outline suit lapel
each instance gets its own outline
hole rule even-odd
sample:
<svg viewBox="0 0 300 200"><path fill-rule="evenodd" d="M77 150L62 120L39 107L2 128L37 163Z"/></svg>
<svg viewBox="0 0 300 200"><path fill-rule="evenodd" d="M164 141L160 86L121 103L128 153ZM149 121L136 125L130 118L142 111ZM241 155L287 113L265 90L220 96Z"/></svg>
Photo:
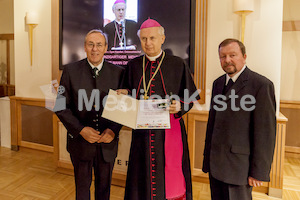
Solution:
<svg viewBox="0 0 300 200"><path fill-rule="evenodd" d="M90 90L94 89L95 82L93 76L91 67L88 62L86 58L85 61L80 68L81 71L79 75L81 76L80 80L82 89L84 88L85 89L88 91L92 91Z"/></svg>
<svg viewBox="0 0 300 200"><path fill-rule="evenodd" d="M107 64L105 60L103 63L102 69L99 72L99 74L97 78L96 79L96 88L100 90L100 91L104 91L105 89L104 85L106 82L106 74L109 72L106 72L110 69L107 68Z"/></svg>
<svg viewBox="0 0 300 200"><path fill-rule="evenodd" d="M221 77L217 83L216 81L215 91L215 95L219 95L220 94L222 95L223 90L224 90L226 78L226 74L225 74L222 76Z"/></svg>
<svg viewBox="0 0 300 200"><path fill-rule="evenodd" d="M96 79L96 88L100 90L101 95L107 95L112 86L113 80L111 79L115 79L119 77L114 77L113 74L114 74L112 70L106 61L104 61L103 64L102 68L99 73L99 75Z"/></svg>

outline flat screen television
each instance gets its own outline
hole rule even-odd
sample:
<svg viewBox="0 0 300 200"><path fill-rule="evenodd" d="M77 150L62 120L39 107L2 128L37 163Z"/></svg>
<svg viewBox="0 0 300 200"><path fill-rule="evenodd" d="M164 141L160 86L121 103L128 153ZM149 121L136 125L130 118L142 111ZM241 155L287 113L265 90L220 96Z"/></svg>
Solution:
<svg viewBox="0 0 300 200"><path fill-rule="evenodd" d="M169 1L153 0L125 0L127 5L126 14L126 19L130 19L136 21L138 28L147 19L149 18L157 20L165 29L166 40L162 47L165 52L171 54L178 56L185 60L188 65L193 67L194 49L193 43L194 39L194 29L193 25L194 13L193 7L194 2L192 0L188 1L178 0ZM93 29L103 29L106 23L113 20L114 14L112 10L112 6L115 0L60 0L60 69L63 69L64 65L87 57L84 51L84 38L87 32ZM140 50L138 46L136 50ZM194 70L190 67L192 72Z"/></svg>

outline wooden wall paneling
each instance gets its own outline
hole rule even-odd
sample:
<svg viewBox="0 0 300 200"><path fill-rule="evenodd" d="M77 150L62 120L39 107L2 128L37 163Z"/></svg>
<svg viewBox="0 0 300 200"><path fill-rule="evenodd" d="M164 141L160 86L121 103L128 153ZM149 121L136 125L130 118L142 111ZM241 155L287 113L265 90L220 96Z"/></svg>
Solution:
<svg viewBox="0 0 300 200"><path fill-rule="evenodd" d="M5 84L3 85L1 85L1 89L4 89L0 92L0 96L10 96L14 95L14 85L10 85L10 76L11 71L10 54L10 40L14 40L14 34L0 34L0 40L5 40L6 42L6 60L7 68L6 72L7 76L7 80Z"/></svg>
<svg viewBox="0 0 300 200"><path fill-rule="evenodd" d="M296 20L294 21L283 21L282 31L300 31L300 20Z"/></svg>
<svg viewBox="0 0 300 200"><path fill-rule="evenodd" d="M277 131L275 148L273 161L271 170L270 174L269 191L269 195L274 197L281 198L282 198L283 182L283 170L285 151L285 145L286 129L286 125L287 119L280 112L280 114L277 118Z"/></svg>
<svg viewBox="0 0 300 200"><path fill-rule="evenodd" d="M285 146L285 152L288 152L300 154L300 148L298 147L289 146Z"/></svg>
<svg viewBox="0 0 300 200"><path fill-rule="evenodd" d="M5 95L5 91L6 93L5 88L6 90L6 85L4 84L0 84L0 97L6 96Z"/></svg>
<svg viewBox="0 0 300 200"><path fill-rule="evenodd" d="M41 107L45 107L45 100L43 99L26 98L22 97L18 97L12 96L14 97L10 97L11 111L11 149L17 151L19 148L19 146L24 147L31 148L35 149L49 152L53 152L54 151L53 146L52 146L25 141L22 140L22 134L23 136L22 129L22 105L33 106ZM52 130L51 133L52 135Z"/></svg>
<svg viewBox="0 0 300 200"><path fill-rule="evenodd" d="M300 131L299 127L300 115L300 102L298 101L287 101L281 100L280 103L280 112L282 113L289 119L286 125L286 134L285 153L286 157L291 157L300 158Z"/></svg>
<svg viewBox="0 0 300 200"><path fill-rule="evenodd" d="M14 40L14 34L0 34L0 40Z"/></svg>
<svg viewBox="0 0 300 200"><path fill-rule="evenodd" d="M300 131L299 127L300 115L300 109L286 108L281 108L281 110L280 112L282 113L289 119L287 123L287 127L286 132L287 130L286 141L286 145L289 146L296 147L300 148Z"/></svg>
<svg viewBox="0 0 300 200"><path fill-rule="evenodd" d="M49 149L53 149L53 127L52 120L53 112L47 109L43 106L41 106L45 103L40 104L39 102L37 105L31 105L21 104L21 116L20 118L22 119L21 124L22 135L21 142L21 146L25 146L24 144L32 146L36 146L36 148L45 150L48 148L44 149L43 147L52 147Z"/></svg>
<svg viewBox="0 0 300 200"><path fill-rule="evenodd" d="M300 109L300 101L293 101L281 100L280 103L280 108L287 108L296 109Z"/></svg>
<svg viewBox="0 0 300 200"><path fill-rule="evenodd" d="M205 130L196 130L196 123L198 122L202 122L207 123L208 117L208 111L199 111L191 110L188 114L188 141L190 157L191 165L192 178L197 178L195 177L199 176L199 173L205 176L206 177L202 171L202 170L195 167L195 153L196 139L196 135L199 136L200 134L204 135L206 134Z"/></svg>
<svg viewBox="0 0 300 200"><path fill-rule="evenodd" d="M14 96L15 94L15 86L13 85L7 85L7 96Z"/></svg>
<svg viewBox="0 0 300 200"><path fill-rule="evenodd" d="M7 84L10 85L10 40L14 40L14 34L0 34L0 40L5 40L6 42L6 56L7 72Z"/></svg>
<svg viewBox="0 0 300 200"><path fill-rule="evenodd" d="M201 133L202 135L207 133L203 130L196 130L196 123L199 122L204 123L202 122L207 123L208 117L208 111L199 111L191 110L188 114L188 141L190 157L191 166L192 180L198 182L205 183L209 183L208 176L208 174L206 174L200 169L196 167L195 168L196 159L196 155L195 150L196 152L196 140L197 142L196 135L199 137Z"/></svg>
<svg viewBox="0 0 300 200"><path fill-rule="evenodd" d="M60 79L59 64L59 51L60 53L59 44L59 21L60 23L59 16L59 0L51 0L51 30L52 30L51 34L52 46L51 50L52 58L52 80L58 80L58 83Z"/></svg>
<svg viewBox="0 0 300 200"><path fill-rule="evenodd" d="M207 36L207 12L208 0L196 0L195 26L195 47L194 68L194 81L197 87L197 88L201 90L200 96L201 98L199 102L203 104L205 103L205 97L206 75L206 58Z"/></svg>
<svg viewBox="0 0 300 200"><path fill-rule="evenodd" d="M7 84L10 85L10 42L8 39L6 42L6 49L7 51L6 50L7 63L6 61L7 65Z"/></svg>

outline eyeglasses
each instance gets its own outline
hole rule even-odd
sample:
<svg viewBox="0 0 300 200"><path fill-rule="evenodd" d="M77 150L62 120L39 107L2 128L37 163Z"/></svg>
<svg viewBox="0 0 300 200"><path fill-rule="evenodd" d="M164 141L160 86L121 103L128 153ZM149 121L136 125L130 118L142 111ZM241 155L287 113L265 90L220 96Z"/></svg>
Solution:
<svg viewBox="0 0 300 200"><path fill-rule="evenodd" d="M104 45L100 43L96 44L92 43L88 43L87 46L89 49L92 49L96 46L97 49L101 49Z"/></svg>

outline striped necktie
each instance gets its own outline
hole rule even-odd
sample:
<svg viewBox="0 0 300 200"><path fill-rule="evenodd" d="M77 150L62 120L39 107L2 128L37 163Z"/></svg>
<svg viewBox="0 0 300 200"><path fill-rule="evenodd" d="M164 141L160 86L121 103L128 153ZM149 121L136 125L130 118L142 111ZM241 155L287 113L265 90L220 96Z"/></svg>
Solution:
<svg viewBox="0 0 300 200"><path fill-rule="evenodd" d="M93 71L95 78L99 76L99 70L96 66L95 68L94 66Z"/></svg>

